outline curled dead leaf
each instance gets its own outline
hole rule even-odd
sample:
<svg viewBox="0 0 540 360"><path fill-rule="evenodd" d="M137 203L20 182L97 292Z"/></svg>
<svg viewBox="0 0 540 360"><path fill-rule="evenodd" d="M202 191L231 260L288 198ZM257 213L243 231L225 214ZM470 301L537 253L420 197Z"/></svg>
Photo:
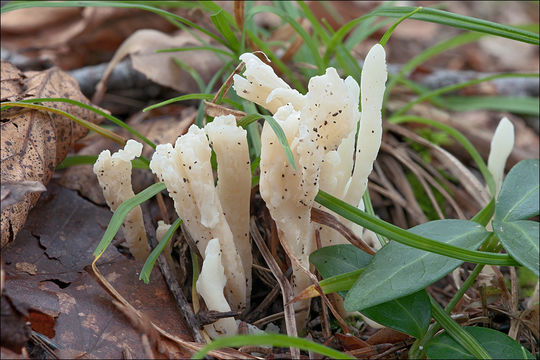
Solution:
<svg viewBox="0 0 540 360"><path fill-rule="evenodd" d="M1 183L1 210L17 202L22 201L27 193L34 192L41 192L46 191L46 187L42 183L38 181L22 181L20 182L11 182Z"/></svg>
<svg viewBox="0 0 540 360"><path fill-rule="evenodd" d="M54 168L62 161L75 141L87 134L87 129L60 115L33 110L20 111L14 107L2 112L0 152L1 158L1 176L3 184L31 181L47 184L52 176ZM39 72L21 72L10 63L2 62L1 71L2 100L18 100L28 98L47 98L60 97L72 99L89 104L88 100L81 94L77 82L70 76L57 68L54 68ZM2 205L1 222L1 246L4 247L8 242L13 240L24 224L28 213L39 197L39 192L25 193L23 198L15 203L6 206ZM64 111L93 123L98 123L101 119L93 112L66 103L48 103L47 105Z"/></svg>
<svg viewBox="0 0 540 360"><path fill-rule="evenodd" d="M100 103L106 90L106 83L114 67L124 58L129 55L134 69L142 73L151 80L161 85L186 93L194 93L200 91L197 83L188 72L175 63L174 59L178 60L200 74L203 81L208 82L212 76L223 64L219 58L210 51L196 50L185 52L177 52L155 53L156 50L197 46L201 45L195 38L185 31L180 32L173 36L151 29L143 29L137 31L124 41L118 49L109 64L101 80L97 85L93 99L93 103Z"/></svg>

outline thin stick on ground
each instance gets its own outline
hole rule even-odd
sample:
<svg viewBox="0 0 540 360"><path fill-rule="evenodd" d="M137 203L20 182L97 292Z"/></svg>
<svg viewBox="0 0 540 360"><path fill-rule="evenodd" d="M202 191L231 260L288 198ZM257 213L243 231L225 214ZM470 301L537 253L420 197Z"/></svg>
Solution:
<svg viewBox="0 0 540 360"><path fill-rule="evenodd" d="M311 220L313 221L332 228L339 232L342 235L352 244L358 248L371 255L375 255L375 251L360 238L350 229L342 223L333 215L322 210L318 209L314 207L311 212Z"/></svg>
<svg viewBox="0 0 540 360"><path fill-rule="evenodd" d="M279 284L282 292L286 328L288 336L296 337L298 336L297 332L295 314L292 304L288 304L289 300L293 298L293 293L292 288L289 282L282 272L279 266L271 254L259 232L254 218L250 218L250 233L259 250ZM290 349L292 358L299 358L300 354L299 349L292 347Z"/></svg>
<svg viewBox="0 0 540 360"><path fill-rule="evenodd" d="M191 306L187 301L164 255L162 253L157 260L159 267L169 289L173 295L180 311L191 330L194 339L198 342L205 343L204 339L201 332L201 326ZM147 232L148 243L153 250L158 244L158 242L153 232ZM152 225L149 216L145 216L146 228L151 228ZM150 213L146 210L146 214Z"/></svg>

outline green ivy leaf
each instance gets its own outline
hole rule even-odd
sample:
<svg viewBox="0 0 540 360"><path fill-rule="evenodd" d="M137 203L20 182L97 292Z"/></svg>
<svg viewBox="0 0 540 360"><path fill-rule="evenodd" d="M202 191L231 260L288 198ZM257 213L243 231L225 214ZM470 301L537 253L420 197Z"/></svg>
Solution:
<svg viewBox="0 0 540 360"><path fill-rule="evenodd" d="M425 289L412 294L362 310L362 314L375 321L380 324L402 332L417 338L421 338L426 332L430 322L431 316L431 309L429 297Z"/></svg>
<svg viewBox="0 0 540 360"><path fill-rule="evenodd" d="M487 351L492 358L497 359L534 359L533 355L521 345L505 334L501 332L492 329L479 327L465 327L465 330L475 338ZM446 333L435 337L427 343L425 349L429 359L475 359L475 357L468 352Z"/></svg>
<svg viewBox="0 0 540 360"><path fill-rule="evenodd" d="M371 262L360 275L357 281L348 293L344 303L347 311L360 311L366 308L408 295L422 289L441 278L460 265L463 261L410 247L396 242L392 241L376 253ZM433 239L448 244L467 249L476 249L490 235L482 226L472 221L460 220L438 220L419 225L409 230L412 233Z"/></svg>
<svg viewBox="0 0 540 360"><path fill-rule="evenodd" d="M494 219L498 221L505 221L524 220L539 214L540 200L539 186L540 180L539 165L540 159L531 159L529 160L523 160L513 167L507 176L501 188L497 201Z"/></svg>
<svg viewBox="0 0 540 360"><path fill-rule="evenodd" d="M539 236L540 228L538 222L522 220L507 222L493 222L493 228L504 247L510 254L516 260L539 276L539 265L540 267L539 254L540 250L539 243Z"/></svg>

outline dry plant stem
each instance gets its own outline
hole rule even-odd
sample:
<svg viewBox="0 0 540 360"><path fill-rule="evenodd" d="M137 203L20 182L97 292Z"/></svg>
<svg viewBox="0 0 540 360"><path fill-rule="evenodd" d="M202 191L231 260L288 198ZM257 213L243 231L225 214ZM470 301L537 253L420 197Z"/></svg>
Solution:
<svg viewBox="0 0 540 360"><path fill-rule="evenodd" d="M346 323L335 308L330 302L324 293L317 280L316 276L303 266L300 262L293 254L283 236L283 232L278 230L278 234L281 244L287 255L294 264L306 274L313 283L315 287L321 298L328 307L340 325L342 331L346 334L350 333L350 329Z"/></svg>
<svg viewBox="0 0 540 360"><path fill-rule="evenodd" d="M331 334L330 327L328 321L328 309L325 302L321 302L321 308L322 310L320 315L323 334L326 339L330 338ZM316 246L319 250L322 246L319 230L315 230ZM316 272L317 276L317 280L320 281L322 278L319 272L317 270ZM313 217L312 220L313 222Z"/></svg>
<svg viewBox="0 0 540 360"><path fill-rule="evenodd" d="M403 148L396 144L389 145L385 143L381 144L381 148L388 152L406 166L417 178L420 183L424 189L433 206L436 211L439 218L444 219L444 215L438 204L432 191L425 179L420 173L416 165L407 155L403 150Z"/></svg>
<svg viewBox="0 0 540 360"><path fill-rule="evenodd" d="M296 321L294 311L292 304L288 304L289 300L293 298L293 291L291 285L287 279L283 274L278 264L272 256L259 232L254 218L252 217L250 221L250 233L260 252L264 258L279 284L282 292L286 328L288 336L297 337ZM290 347L292 358L299 358L300 354L298 348Z"/></svg>
<svg viewBox="0 0 540 360"><path fill-rule="evenodd" d="M297 35L296 39L291 43L281 58L282 63L287 63L292 60L292 59L296 54L300 48L304 44L304 40L301 36ZM311 35L312 33L312 27L307 19L300 19L300 24L303 29Z"/></svg>
<svg viewBox="0 0 540 360"><path fill-rule="evenodd" d="M244 30L243 29L244 22L245 2L244 0L235 0L234 3L234 17L240 31Z"/></svg>
<svg viewBox="0 0 540 360"><path fill-rule="evenodd" d="M460 219L465 219L465 216L455 201L452 196L449 195L447 191L438 184L432 177L428 176L426 172L420 166L418 170L422 176L426 178L430 184L432 184L445 198L454 209ZM387 124L387 128L393 131L409 138L421 144L429 147L433 149L434 145L420 136L409 130L401 126L394 124ZM451 184L446 180L428 164L423 164L424 166L428 165L431 170L430 173L437 177L440 180L447 185ZM413 157L417 162L421 163L420 157L415 152L410 149L408 149L407 153L409 157Z"/></svg>
<svg viewBox="0 0 540 360"><path fill-rule="evenodd" d="M180 311L190 328L194 339L198 342L204 343L204 339L200 331L201 326L191 306L187 301L166 259L162 254L157 259L159 267L169 289L173 295L176 301ZM147 234L149 246L153 249L159 244L152 232ZM145 218L147 226L151 226L151 222L148 216ZM150 212L146 211L147 214Z"/></svg>
<svg viewBox="0 0 540 360"><path fill-rule="evenodd" d="M329 213L314 207L311 211L311 220L320 224L327 226L336 230L337 231L355 246L367 253L371 255L375 255L375 251L360 238L350 229L338 220L338 218Z"/></svg>
<svg viewBox="0 0 540 360"><path fill-rule="evenodd" d="M417 224L423 223L428 221L427 218L421 209L415 197L412 189L409 183L406 179L405 173L397 161L392 156L385 156L381 163L383 167L390 175L398 190L399 188L407 203L409 205L403 208L416 220Z"/></svg>
<svg viewBox="0 0 540 360"><path fill-rule="evenodd" d="M227 107L203 100L203 102L205 105L205 111L206 115L213 117L221 116L226 115L234 115L237 121L243 117L247 115L245 112L228 108Z"/></svg>
<svg viewBox="0 0 540 360"><path fill-rule="evenodd" d="M259 305L250 313L246 316L245 321L249 323L253 322L263 310L273 302L275 298L279 293L280 289L280 285L276 284ZM291 266L284 274L285 277L288 278L292 272Z"/></svg>
<svg viewBox="0 0 540 360"><path fill-rule="evenodd" d="M509 308L510 306L510 311L513 316L510 321L510 329L508 333L508 336L517 341L521 322L518 316L518 304L519 288L518 290L519 285L516 271L514 267L510 267L511 294Z"/></svg>
<svg viewBox="0 0 540 360"><path fill-rule="evenodd" d="M243 69L246 63L242 62L241 62L229 76L226 80L222 85L219 90L214 97L211 102L215 104L220 94L225 94L232 85L234 81L233 79L234 75L239 74Z"/></svg>

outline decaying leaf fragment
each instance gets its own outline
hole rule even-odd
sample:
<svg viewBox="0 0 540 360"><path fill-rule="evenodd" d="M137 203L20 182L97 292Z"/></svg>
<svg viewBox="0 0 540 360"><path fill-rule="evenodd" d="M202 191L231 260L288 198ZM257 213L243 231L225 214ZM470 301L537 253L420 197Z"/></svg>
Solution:
<svg viewBox="0 0 540 360"><path fill-rule="evenodd" d="M102 151L94 165L93 169L98 178L99 183L102 188L105 199L108 205L113 212L125 201L135 196L131 183L132 167L131 160L141 155L143 145L134 140L128 140L124 148L112 154L107 150ZM144 261L149 253L146 234L143 219L141 207L137 206L128 213L122 225L123 232L128 246L131 252L137 260Z"/></svg>
<svg viewBox="0 0 540 360"><path fill-rule="evenodd" d="M64 159L73 143L87 133L87 129L60 115L33 110L11 108L2 112L2 121L0 129L2 135L0 144L1 170L0 179L4 182L38 181L45 185L49 182L55 167ZM6 62L1 62L1 101L13 101L29 98L64 97L89 104L88 100L81 94L77 82L70 76L57 68L53 68L39 72L21 72L14 66ZM40 196L35 192L25 195L23 200L1 210L1 247L5 246L8 242L13 240L24 224L28 212ZM56 108L97 124L100 118L93 112L66 103L47 103L46 105Z"/></svg>

